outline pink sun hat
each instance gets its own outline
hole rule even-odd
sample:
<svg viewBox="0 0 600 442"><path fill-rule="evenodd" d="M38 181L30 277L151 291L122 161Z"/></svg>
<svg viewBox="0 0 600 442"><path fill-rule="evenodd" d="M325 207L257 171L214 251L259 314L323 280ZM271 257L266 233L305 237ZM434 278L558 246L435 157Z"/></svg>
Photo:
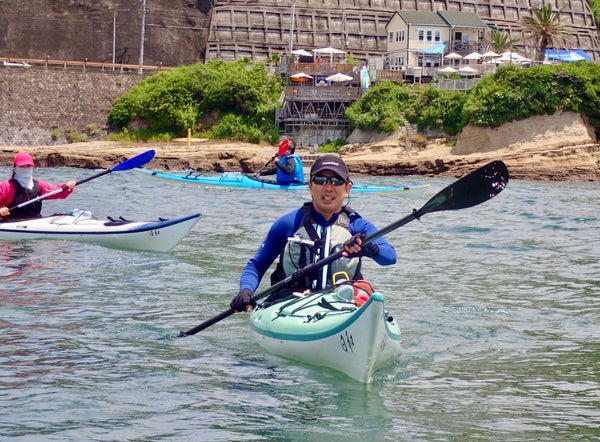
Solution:
<svg viewBox="0 0 600 442"><path fill-rule="evenodd" d="M21 167L34 167L34 162L33 157L28 153L24 152L20 152L15 155L13 162L14 166Z"/></svg>

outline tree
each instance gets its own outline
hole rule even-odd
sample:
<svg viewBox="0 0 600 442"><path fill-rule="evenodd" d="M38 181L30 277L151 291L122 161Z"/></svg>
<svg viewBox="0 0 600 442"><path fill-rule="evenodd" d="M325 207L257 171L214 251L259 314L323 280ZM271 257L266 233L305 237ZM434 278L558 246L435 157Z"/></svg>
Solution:
<svg viewBox="0 0 600 442"><path fill-rule="evenodd" d="M508 50L512 49L515 44L519 42L519 40L512 40L507 32L494 30L488 34L487 40L492 50L499 53Z"/></svg>
<svg viewBox="0 0 600 442"><path fill-rule="evenodd" d="M536 47L539 48L538 60L544 60L545 52L548 46L552 47L557 46L560 41L565 42L571 39L571 33L568 27L560 22L560 16L562 9L557 12L552 12L552 6L549 4L544 4L539 8L530 8L532 15L522 19L522 23L524 32L531 33L535 42Z"/></svg>

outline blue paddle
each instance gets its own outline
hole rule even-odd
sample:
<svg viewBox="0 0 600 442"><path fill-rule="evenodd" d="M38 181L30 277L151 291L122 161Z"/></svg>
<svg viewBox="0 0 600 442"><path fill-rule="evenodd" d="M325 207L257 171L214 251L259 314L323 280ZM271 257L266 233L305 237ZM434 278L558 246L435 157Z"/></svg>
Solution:
<svg viewBox="0 0 600 442"><path fill-rule="evenodd" d="M152 160L155 154L155 150L148 150L111 168L89 177L76 182L76 186L87 182L113 172L119 171L130 170L134 168L142 166ZM60 188L17 205L9 208L9 211L24 207L35 202L39 201L62 192L67 189L66 185Z"/></svg>
<svg viewBox="0 0 600 442"><path fill-rule="evenodd" d="M415 210L409 215L363 238L361 243L363 247L397 228L426 214L439 211L456 210L467 208L483 203L500 193L508 185L509 175L507 167L502 161L494 161L463 177L439 192L428 201L421 209ZM315 272L326 265L342 257L343 249L327 257L300 269L291 275L267 289L255 295L250 299L254 302L280 290L289 284ZM229 309L187 331L180 331L179 337L193 335L235 313L230 307Z"/></svg>

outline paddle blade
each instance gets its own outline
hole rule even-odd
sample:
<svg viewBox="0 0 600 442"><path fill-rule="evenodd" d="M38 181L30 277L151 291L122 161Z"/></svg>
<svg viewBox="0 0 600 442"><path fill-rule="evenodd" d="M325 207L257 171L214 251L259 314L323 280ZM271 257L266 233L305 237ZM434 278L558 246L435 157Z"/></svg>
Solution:
<svg viewBox="0 0 600 442"><path fill-rule="evenodd" d="M465 176L441 191L433 197L418 211L420 215L426 213L447 210L457 210L474 206L482 203L490 199L500 193L506 186L509 179L509 173L505 164L501 161L494 161Z"/></svg>
<svg viewBox="0 0 600 442"><path fill-rule="evenodd" d="M288 149L289 147L289 141L287 138L280 143L279 148L277 154L277 156L283 156Z"/></svg>
<svg viewBox="0 0 600 442"><path fill-rule="evenodd" d="M111 168L109 172L119 171L130 170L144 165L151 161L155 155L155 151L151 149L125 161Z"/></svg>

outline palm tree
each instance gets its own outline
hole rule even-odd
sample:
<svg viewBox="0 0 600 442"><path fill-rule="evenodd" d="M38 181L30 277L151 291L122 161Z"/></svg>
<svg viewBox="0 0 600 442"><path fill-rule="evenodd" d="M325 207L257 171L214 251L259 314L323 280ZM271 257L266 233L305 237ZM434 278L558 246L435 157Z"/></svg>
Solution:
<svg viewBox="0 0 600 442"><path fill-rule="evenodd" d="M487 36L487 40L492 50L499 53L511 49L520 40L512 40L507 32L495 30L492 30Z"/></svg>
<svg viewBox="0 0 600 442"><path fill-rule="evenodd" d="M549 4L544 4L539 8L531 8L531 16L525 17L521 20L524 32L528 32L532 34L536 45L539 49L538 59L543 61L546 49L549 46L553 47L558 45L559 40L565 42L570 39L571 35L568 26L560 23L560 16L562 9L557 12L552 12L552 6Z"/></svg>

